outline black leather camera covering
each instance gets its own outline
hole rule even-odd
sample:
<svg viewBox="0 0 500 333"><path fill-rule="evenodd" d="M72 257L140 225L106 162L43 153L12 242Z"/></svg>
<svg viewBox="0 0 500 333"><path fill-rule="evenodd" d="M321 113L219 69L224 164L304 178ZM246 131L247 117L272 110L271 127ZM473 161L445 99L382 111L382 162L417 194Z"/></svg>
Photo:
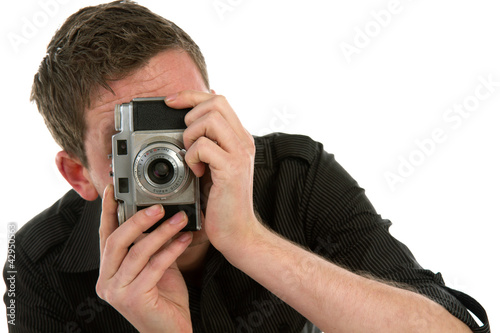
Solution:
<svg viewBox="0 0 500 333"><path fill-rule="evenodd" d="M185 115L191 110L190 108L186 109L174 109L167 106L163 100L153 100L151 101L137 101L133 103L133 121L134 131L160 130L164 130L187 129L184 120Z"/></svg>

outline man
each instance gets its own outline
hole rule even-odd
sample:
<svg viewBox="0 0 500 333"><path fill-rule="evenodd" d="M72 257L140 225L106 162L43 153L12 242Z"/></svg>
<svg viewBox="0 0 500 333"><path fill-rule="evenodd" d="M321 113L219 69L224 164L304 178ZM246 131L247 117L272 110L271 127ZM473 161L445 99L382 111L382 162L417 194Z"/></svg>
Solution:
<svg viewBox="0 0 500 333"><path fill-rule="evenodd" d="M16 326L9 326L10 331L169 332L314 332L320 330L328 332L452 332L489 331L485 312L472 298L444 286L441 276L421 268L406 247L388 234L389 222L380 218L355 182L319 144L305 137L280 134L254 139L245 129L226 99L210 89L203 56L194 42L176 25L131 2L114 3L83 9L70 17L53 38L34 82L32 96L54 137L63 149L56 157L58 169L74 190L29 223L16 235L17 265ZM178 233L187 223L184 211L171 216L151 233L143 233L166 214L160 204L142 210L118 227L108 156L111 151L111 137L114 133L114 106L136 98L165 96L165 103L174 109L193 108L185 118L186 163L201 180L205 205L202 231ZM485 325L478 327L466 308L476 312Z"/></svg>

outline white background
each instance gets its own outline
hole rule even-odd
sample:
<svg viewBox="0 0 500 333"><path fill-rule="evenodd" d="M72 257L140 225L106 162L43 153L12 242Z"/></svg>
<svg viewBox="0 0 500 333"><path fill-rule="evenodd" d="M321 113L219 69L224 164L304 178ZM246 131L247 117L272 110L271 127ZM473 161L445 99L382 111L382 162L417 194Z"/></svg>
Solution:
<svg viewBox="0 0 500 333"><path fill-rule="evenodd" d="M500 165L499 150L500 58L498 2L493 0L455 1L408 0L346 1L293 1L235 0L147 1L138 1L178 24L196 40L206 57L212 88L227 97L248 129L255 134L277 131L306 134L321 142L362 186L380 214L394 223L391 233L409 247L423 267L442 273L447 284L473 296L486 308L493 328L499 328L498 281L498 241ZM100 1L27 0L4 3L1 24L1 103L0 120L1 184L0 247L7 249L7 222L17 222L19 227L70 189L54 166L54 155L58 151L29 97L32 80L52 35L68 16L81 7L96 4ZM443 118L451 107L473 101L477 88L485 95L487 91L481 84L480 77L497 82L487 97L480 100L468 117L451 122ZM427 142L435 129L441 129L446 140L427 146L427 154L415 142ZM405 176L392 189L385 176L388 172ZM346 57L340 46L348 44L358 52ZM415 161L413 170L403 169L401 159ZM5 261L5 250L1 250L1 262ZM1 328L7 327L1 315Z"/></svg>

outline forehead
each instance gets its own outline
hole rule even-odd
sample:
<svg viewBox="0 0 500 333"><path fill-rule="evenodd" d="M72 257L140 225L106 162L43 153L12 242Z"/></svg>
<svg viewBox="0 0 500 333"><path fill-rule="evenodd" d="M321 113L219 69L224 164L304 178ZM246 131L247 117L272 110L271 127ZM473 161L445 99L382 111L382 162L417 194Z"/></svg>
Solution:
<svg viewBox="0 0 500 333"><path fill-rule="evenodd" d="M88 126L94 117L100 118L99 114L112 113L116 104L120 104L130 102L133 98L142 97L154 97L167 96L183 90L196 90L207 91L208 89L205 85L202 77L196 65L189 55L183 50L174 49L162 52L154 57L144 66L130 75L120 80L107 82L113 92L101 87L98 90L93 100L90 108L86 110L85 116Z"/></svg>

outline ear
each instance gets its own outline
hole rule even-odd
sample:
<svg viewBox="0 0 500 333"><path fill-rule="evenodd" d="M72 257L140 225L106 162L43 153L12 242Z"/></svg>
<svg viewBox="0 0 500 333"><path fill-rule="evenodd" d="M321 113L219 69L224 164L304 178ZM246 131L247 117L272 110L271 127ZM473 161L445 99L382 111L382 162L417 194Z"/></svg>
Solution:
<svg viewBox="0 0 500 333"><path fill-rule="evenodd" d="M60 173L79 195L84 199L90 201L97 199L98 193L91 179L87 169L82 164L79 159L71 157L66 151L60 151L56 156L56 164Z"/></svg>
<svg viewBox="0 0 500 333"><path fill-rule="evenodd" d="M216 94L215 90L211 89L210 90L211 94L215 95Z"/></svg>

